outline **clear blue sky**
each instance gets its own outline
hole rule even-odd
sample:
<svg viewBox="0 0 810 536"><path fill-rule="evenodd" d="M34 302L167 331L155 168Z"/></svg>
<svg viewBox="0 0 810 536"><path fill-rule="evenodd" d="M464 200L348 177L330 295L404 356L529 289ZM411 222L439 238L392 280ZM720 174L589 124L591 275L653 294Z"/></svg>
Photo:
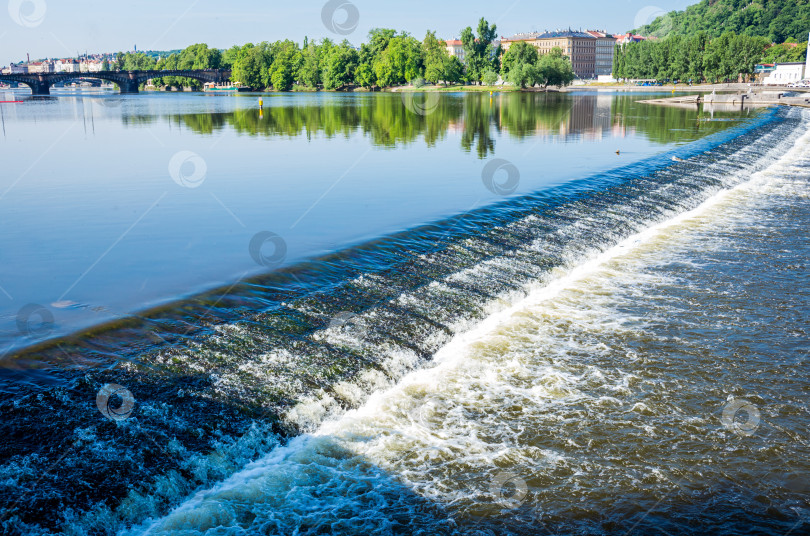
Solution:
<svg viewBox="0 0 810 536"><path fill-rule="evenodd" d="M166 50L180 48L200 41L221 49L236 44L288 38L301 42L303 37L343 39L327 30L321 16L325 0L297 0L280 2L276 0L140 0L133 2L90 0L8 0L9 10L0 10L0 64L23 60L27 51L32 58L74 56L79 51L101 52L138 49ZM376 27L389 27L407 31L421 39L427 29L436 30L441 38L457 37L464 26L474 26L481 16L497 24L499 35L564 27L602 29L617 33L632 29L638 21L644 22L662 11L681 10L697 0L581 0L557 2L530 0L485 1L481 0L411 0L392 2L376 0L344 0L353 2L359 14L358 28L346 37L355 45L364 41L369 29Z"/></svg>

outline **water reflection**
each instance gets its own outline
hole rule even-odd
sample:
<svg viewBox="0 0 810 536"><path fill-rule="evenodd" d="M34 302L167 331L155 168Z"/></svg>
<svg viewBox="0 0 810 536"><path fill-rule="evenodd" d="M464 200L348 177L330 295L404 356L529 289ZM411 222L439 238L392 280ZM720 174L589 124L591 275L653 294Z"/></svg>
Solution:
<svg viewBox="0 0 810 536"><path fill-rule="evenodd" d="M55 337L214 289L266 271L248 251L256 233L271 232L282 236L288 248L284 268L505 201L504 194L520 197L639 163L674 147L735 126L744 111L666 108L638 103L650 94L596 92L499 94L478 93L386 94L264 94L264 109L258 109L258 95L225 96L153 93L125 96L102 91L60 92L55 96L0 107L3 143L15 149L0 178L0 251L15 252L0 263L0 352L36 343L21 333L16 319L21 306L28 303L53 307ZM520 174L514 190L493 189L483 178L491 157L508 161ZM193 154L206 173L195 189L177 179L176 158Z"/></svg>
<svg viewBox="0 0 810 536"><path fill-rule="evenodd" d="M251 108L225 112L174 114L160 117L135 115L123 117L125 123L133 125L149 124L162 119L187 128L198 134L211 134L228 129L250 136L279 137L349 137L359 131L377 147L393 147L410 144L421 140L430 148L452 132L460 135L462 149L484 159L494 152L497 137L503 132L516 139L538 137L561 141L591 140L596 141L609 137L624 137L630 129L659 144L684 143L726 128L720 121L705 121L703 110L695 106L683 109L639 103L639 96L549 93L513 94L492 95L485 94L443 95L423 114L412 112L399 95L378 95L347 99L296 101L286 101L263 109ZM737 119L747 115L749 111L739 108L713 111L710 119Z"/></svg>

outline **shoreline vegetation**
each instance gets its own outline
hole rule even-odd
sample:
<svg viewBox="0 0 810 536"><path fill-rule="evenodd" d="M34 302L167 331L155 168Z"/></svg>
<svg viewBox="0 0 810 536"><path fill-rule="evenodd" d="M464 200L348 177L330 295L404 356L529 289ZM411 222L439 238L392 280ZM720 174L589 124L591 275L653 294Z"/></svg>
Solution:
<svg viewBox="0 0 810 536"><path fill-rule="evenodd" d="M575 79L570 59L558 47L545 54L539 54L535 48L525 43L518 43L506 51L497 43L497 26L481 18L476 29L468 27L461 31L464 61L449 53L446 43L429 30L421 42L406 32L383 28L371 29L365 43L356 48L346 39L338 43L328 39L310 41L306 36L302 44L289 40L234 46L224 51L201 44L192 45L179 52L157 59L142 52L118 53L109 67L116 70L142 70L231 69L233 84L254 90L295 91L331 90L336 91L362 90L378 91L409 86L420 88L428 85L450 87L493 87L502 80L521 88L538 85L544 88L566 86ZM168 76L152 79L154 88L184 88L199 89L203 86L197 80Z"/></svg>
<svg viewBox="0 0 810 536"><path fill-rule="evenodd" d="M421 41L406 32L388 28L374 28L358 48L345 39L338 43L327 38L317 41L305 37L302 44L289 40L245 44L222 50L201 43L157 59L142 52L118 53L108 67L119 70L230 69L232 85L256 91L499 91L564 89L574 83L575 76L570 59L558 46L543 54L530 41L512 40L505 50L497 39L497 27L481 17L475 30L469 26L460 31L463 54L451 55L444 40L429 30ZM808 44L791 40L778 44L765 37L730 31L714 34L703 31L682 35L674 32L615 46L612 73L619 83L604 87L626 87L620 81L641 80L663 84L674 84L676 89L695 91L695 85L754 82L757 64L764 62L804 61ZM198 80L167 76L153 79L150 84L154 89L189 88L196 90L203 88ZM590 80L590 87L602 86Z"/></svg>
<svg viewBox="0 0 810 536"><path fill-rule="evenodd" d="M411 93L430 92L453 93L462 92L485 93L536 93L540 92L553 93L572 93L586 91L619 91L649 93L689 92L702 93L714 91L719 92L744 92L750 90L757 92L783 92L788 90L778 86L766 86L744 83L668 84L645 86L640 86L633 83L605 83L592 82L556 88L530 87L523 88L502 84L477 86L459 84L447 86L441 85L427 85L419 87L408 85L370 90L362 87L351 87L328 90L321 88L294 88L289 92L312 93L318 92L335 93ZM165 92L172 91L167 87L146 87L143 91ZM271 88L262 90L256 90L252 93L272 93L277 91ZM790 88L789 91L802 93L810 90L802 88ZM187 86L184 90L193 91L199 91Z"/></svg>

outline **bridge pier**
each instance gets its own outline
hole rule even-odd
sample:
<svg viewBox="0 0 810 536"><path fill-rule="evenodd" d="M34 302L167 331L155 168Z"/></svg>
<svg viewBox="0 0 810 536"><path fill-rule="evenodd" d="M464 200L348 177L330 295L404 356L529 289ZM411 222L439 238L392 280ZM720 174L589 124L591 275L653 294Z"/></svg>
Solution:
<svg viewBox="0 0 810 536"><path fill-rule="evenodd" d="M139 84L137 80L127 80L119 84L120 92L122 94L139 94Z"/></svg>
<svg viewBox="0 0 810 536"><path fill-rule="evenodd" d="M31 88L33 96L50 96L50 83L43 81L37 81L35 82L31 82L28 84Z"/></svg>

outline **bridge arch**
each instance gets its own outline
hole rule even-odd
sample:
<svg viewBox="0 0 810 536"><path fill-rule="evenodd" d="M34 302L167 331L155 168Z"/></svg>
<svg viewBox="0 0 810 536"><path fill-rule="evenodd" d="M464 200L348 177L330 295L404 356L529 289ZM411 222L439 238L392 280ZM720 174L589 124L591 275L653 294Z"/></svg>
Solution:
<svg viewBox="0 0 810 536"><path fill-rule="evenodd" d="M205 82L214 82L219 83L227 81L230 77L232 71L223 69L213 69L209 70L159 70L137 71L111 71L68 73L11 74L5 75L0 75L0 81L11 81L28 85L32 90L32 94L36 96L50 95L50 88L53 84L82 78L93 78L109 81L118 85L122 94L134 94L139 92L139 86L150 79L168 76L173 76L196 79Z"/></svg>

